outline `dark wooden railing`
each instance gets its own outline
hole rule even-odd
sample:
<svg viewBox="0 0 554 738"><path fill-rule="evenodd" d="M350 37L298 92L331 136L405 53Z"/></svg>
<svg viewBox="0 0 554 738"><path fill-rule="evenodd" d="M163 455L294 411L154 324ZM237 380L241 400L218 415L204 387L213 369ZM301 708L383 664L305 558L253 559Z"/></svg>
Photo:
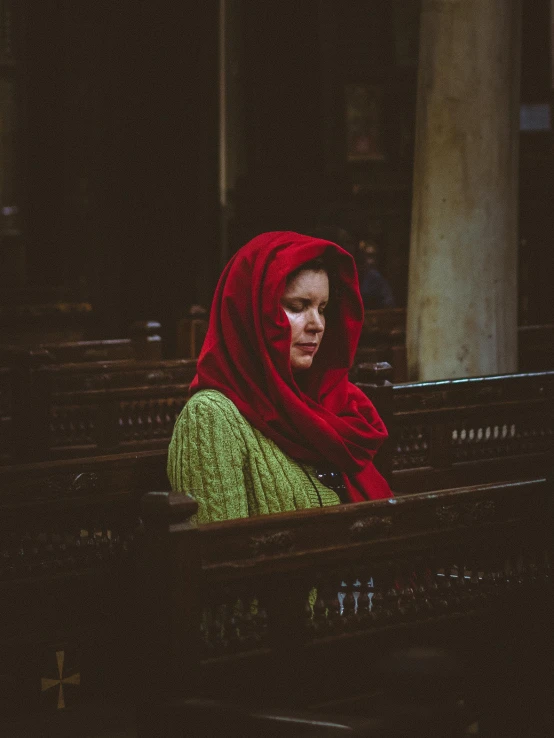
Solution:
<svg viewBox="0 0 554 738"><path fill-rule="evenodd" d="M146 532L141 568L145 599L144 703L150 716L156 700L179 696L230 700L243 705L299 707L378 716L390 700L409 701L412 697L429 706L463 701L484 735L513 735L529 717L529 706L540 691L543 709L547 704L546 679L549 661L544 650L551 642L547 611L551 591L550 566L552 551L552 486L544 478L409 496L399 499L193 527L188 521L196 506L191 499L160 494L147 495L142 503ZM392 675L395 653L416 646L424 653L446 652L458 666L450 676L434 680L435 694L424 694L429 687L424 665L404 651L404 667L412 672ZM516 662L518 673L506 670Z"/></svg>
<svg viewBox="0 0 554 738"><path fill-rule="evenodd" d="M187 316L178 320L176 330L176 357L183 358L197 359L198 357L208 329L208 319L204 317Z"/></svg>
<svg viewBox="0 0 554 738"><path fill-rule="evenodd" d="M131 359L136 360L162 360L163 341L160 335L161 325L154 321L137 321L130 326L128 338L48 343L41 343L31 347L35 351L39 349L48 353L48 360L43 363L67 363ZM25 349L18 349L23 353ZM5 346L1 351L6 351Z"/></svg>
<svg viewBox="0 0 554 738"><path fill-rule="evenodd" d="M196 714L201 723L206 714L194 700L222 700L260 715L272 707L290 714L299 709L320 714L380 718L404 710L413 698L426 710L463 723L478 721L483 735L511 736L511 722L539 716L545 695L551 633L549 604L552 537L552 485L541 478L406 496L402 498L195 527L190 519L197 506L190 497L147 491L167 488L156 451L0 468L0 587L4 627L0 635L1 732L9 736L10 721L22 721L29 736L44 731L78 735L83 726L123 733L133 722L137 701L143 729L149 731L153 719ZM188 699L188 704L167 706L175 696ZM424 659L439 659L430 675ZM536 712L527 709L534 693ZM499 732L484 733L487 723Z"/></svg>
<svg viewBox="0 0 554 738"><path fill-rule="evenodd" d="M546 372L395 385L387 380L387 365L359 366L357 376L359 385L374 401L389 430L390 437L376 457L376 463L397 494L426 491L479 483L506 480L547 473L551 467L554 449L554 372ZM176 418L186 401L190 382L195 374L195 362L191 360L169 360L158 362L102 362L40 366L23 377L14 418L1 423L4 430L4 459L37 460L159 449L159 467L164 468L166 451ZM10 384L3 396L9 398Z"/></svg>
<svg viewBox="0 0 554 738"><path fill-rule="evenodd" d="M31 396L35 423L27 428L27 438L33 453L26 458L40 459L73 457L158 448L166 449L177 417L186 401L190 383L196 371L196 362L188 360L113 362L52 365L40 368L34 372ZM20 421L20 439L24 437L25 429ZM20 459L25 452L27 440L22 445Z"/></svg>
<svg viewBox="0 0 554 738"><path fill-rule="evenodd" d="M169 487L155 452L43 463L0 468L0 592L2 607L2 629L0 635L0 735L82 735L125 734L134 721L130 695L130 655L134 647L136 596L134 585L134 544L140 523L138 502L142 491Z"/></svg>
<svg viewBox="0 0 554 738"><path fill-rule="evenodd" d="M18 462L27 459L35 460L42 457L31 447L31 429L36 422L36 387L35 374L41 367L61 364L122 360L162 360L162 340L159 334L161 324L151 321L139 321L130 326L130 337L121 339L44 343L33 345L0 345L0 463Z"/></svg>
<svg viewBox="0 0 554 738"><path fill-rule="evenodd" d="M386 418L390 437L380 453L382 462L391 469L392 488L399 494L437 489L548 473L552 467L554 451L554 371L394 385L384 395L384 389L375 395L375 370L370 364L367 378L374 382L370 387L365 385L363 364L357 374L359 386L367 392Z"/></svg>

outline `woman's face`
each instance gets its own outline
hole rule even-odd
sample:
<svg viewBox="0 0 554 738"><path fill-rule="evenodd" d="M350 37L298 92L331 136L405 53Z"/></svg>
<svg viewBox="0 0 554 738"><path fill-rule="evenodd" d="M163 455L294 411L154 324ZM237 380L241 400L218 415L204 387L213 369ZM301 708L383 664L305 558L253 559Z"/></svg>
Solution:
<svg viewBox="0 0 554 738"><path fill-rule="evenodd" d="M288 282L281 299L281 304L290 322L291 330L290 363L293 372L307 369L311 366L322 339L325 328L325 320L324 311L329 299L329 282L327 274L323 271L303 270Z"/></svg>

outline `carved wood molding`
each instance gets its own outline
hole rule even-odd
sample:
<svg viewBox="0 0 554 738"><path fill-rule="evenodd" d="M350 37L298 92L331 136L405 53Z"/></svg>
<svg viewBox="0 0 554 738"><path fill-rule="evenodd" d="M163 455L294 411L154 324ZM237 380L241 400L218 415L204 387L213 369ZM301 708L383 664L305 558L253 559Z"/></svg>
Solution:
<svg viewBox="0 0 554 738"><path fill-rule="evenodd" d="M474 502L468 502L437 506L436 517L440 526L463 525L469 526L474 524L478 524L491 521L495 519L497 510L495 500L488 499Z"/></svg>
<svg viewBox="0 0 554 738"><path fill-rule="evenodd" d="M34 501L51 500L81 495L95 494L99 488L99 475L94 472L84 472L82 473L61 473L30 480L25 485L25 499ZM12 491L7 485L2 494L2 501L6 502L14 500L21 500L22 491L20 486L16 485Z"/></svg>
<svg viewBox="0 0 554 738"><path fill-rule="evenodd" d="M444 409L478 405L485 406L502 404L508 402L525 402L532 399L545 399L551 397L554 384L554 372L548 371L533 375L519 374L511 377L481 378L434 382L400 385L396 385L393 389L395 413L425 409Z"/></svg>
<svg viewBox="0 0 554 738"><path fill-rule="evenodd" d="M270 555L284 553L288 553L293 549L294 543L294 536L291 530L285 530L270 534L261 536L251 536L249 543L249 547L253 555Z"/></svg>
<svg viewBox="0 0 554 738"><path fill-rule="evenodd" d="M99 476L94 472L56 474L34 481L30 481L26 493L26 499L31 499L36 501L57 499L79 495L95 494L99 488ZM12 494L7 490L2 496L3 501L21 498L21 489L17 488Z"/></svg>
<svg viewBox="0 0 554 738"><path fill-rule="evenodd" d="M154 387L172 385L188 385L194 376L194 368L186 366L167 367L129 368L122 369L105 366L100 370L93 371L89 370L84 371L79 367L72 372L58 373L52 373L52 389L54 393L59 393L108 389L122 389L140 387Z"/></svg>
<svg viewBox="0 0 554 738"><path fill-rule="evenodd" d="M393 521L391 516L370 516L356 521L350 526L349 532L351 540L365 540L390 533L392 527Z"/></svg>
<svg viewBox="0 0 554 738"><path fill-rule="evenodd" d="M56 475L46 478L42 484L47 497L58 496L69 496L75 494L88 494L93 493L97 490L99 478L97 474L93 472L85 472L74 475Z"/></svg>

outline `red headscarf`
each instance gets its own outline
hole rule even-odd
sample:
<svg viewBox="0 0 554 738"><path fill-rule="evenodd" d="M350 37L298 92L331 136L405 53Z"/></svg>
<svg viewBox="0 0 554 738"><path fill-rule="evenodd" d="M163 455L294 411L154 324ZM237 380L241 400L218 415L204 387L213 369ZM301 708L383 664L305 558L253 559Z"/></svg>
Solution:
<svg viewBox="0 0 554 738"><path fill-rule="evenodd" d="M248 421L292 458L312 463L330 462L342 470L349 498L354 501L392 497L389 486L372 464L373 456L387 436L386 428L367 396L348 380L348 371L352 364L363 322L363 308L354 261L349 253L331 242L288 231L261 233L232 256L219 279L211 309L208 332L198 361L197 374L191 385L191 393L204 389L216 389L228 397ZM289 321L280 303L288 275L302 264L324 254L333 261L336 284L332 281L326 328L320 348L310 369L293 374L290 365L291 331Z"/></svg>

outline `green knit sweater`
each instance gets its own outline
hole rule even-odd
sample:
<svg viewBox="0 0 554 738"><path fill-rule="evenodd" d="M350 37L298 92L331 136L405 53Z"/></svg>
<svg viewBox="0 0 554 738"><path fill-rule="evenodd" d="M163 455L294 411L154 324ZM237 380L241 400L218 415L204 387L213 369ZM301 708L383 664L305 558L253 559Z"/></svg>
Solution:
<svg viewBox="0 0 554 738"><path fill-rule="evenodd" d="M273 442L252 426L225 395L215 390L202 390L193 395L183 409L176 423L169 449L167 470L172 489L188 493L195 497L199 504L197 520L202 523L338 504L340 500L334 491L322 485L315 475L314 467L307 464L300 464L289 457Z"/></svg>

